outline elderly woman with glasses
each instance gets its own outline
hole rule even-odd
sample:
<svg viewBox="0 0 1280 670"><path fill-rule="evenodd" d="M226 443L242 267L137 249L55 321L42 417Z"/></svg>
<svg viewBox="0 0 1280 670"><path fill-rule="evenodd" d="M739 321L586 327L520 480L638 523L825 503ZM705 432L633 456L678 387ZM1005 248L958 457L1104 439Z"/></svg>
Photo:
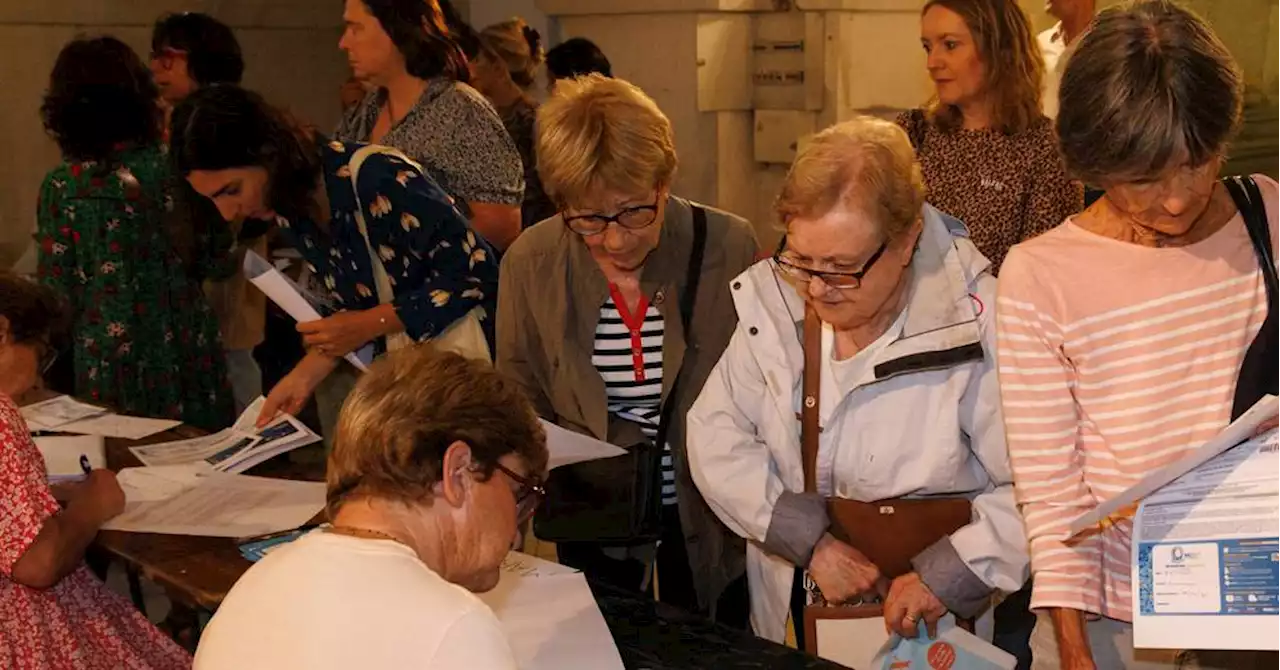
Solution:
<svg viewBox="0 0 1280 670"><path fill-rule="evenodd" d="M125 496L111 470L92 470L81 483L50 486L45 462L15 402L40 384L41 370L52 360L50 342L61 334L68 322L63 305L52 289L0 271L0 575L0 668L62 668L85 670L104 668L134 668L156 670L189 666L190 656L149 622L146 617L92 574L83 559L100 526L124 510Z"/></svg>
<svg viewBox="0 0 1280 670"><path fill-rule="evenodd" d="M992 303L995 285L988 260L977 251L962 224L925 204L922 179L905 131L886 121L861 117L822 131L796 158L775 207L787 234L774 257L755 265L732 282L739 322L731 342L688 415L689 459L693 477L710 506L731 529L747 539L752 618L757 634L781 642L789 613L799 614L804 603L803 576L811 578L828 602L843 603L881 589L887 627L913 637L919 620L931 626L946 612L970 618L984 612L996 591L1016 591L1025 580L1028 561L1021 521L1016 509L996 386ZM911 571L885 587L879 569L860 552L832 536L824 496L868 501L925 496L965 497L972 501L973 521L914 556ZM799 423L804 354L800 326L809 311L821 322L819 426L816 493L805 493Z"/></svg>
<svg viewBox="0 0 1280 670"><path fill-rule="evenodd" d="M654 545L630 531L625 512L635 504L660 521L662 539L655 554L661 599L745 628L746 610L743 545L710 512L692 484L685 462L684 416L730 336L735 320L728 288L729 279L752 264L758 246L747 221L669 194L677 161L670 122L649 97L628 82L593 75L561 83L538 113L538 167L544 185L561 213L525 231L504 257L500 274L496 366L522 383L542 418L626 448L637 447L660 462L648 483L661 503L646 507L644 495L624 501L602 469L558 472L549 484L550 503L535 517L535 535L556 541L559 559L592 577L632 590L645 588ZM591 503L611 498L625 514L609 518L610 507ZM688 298L696 305L686 323L681 305ZM696 284L696 295L685 295Z"/></svg>
<svg viewBox="0 0 1280 670"><path fill-rule="evenodd" d="M998 309L1000 373L1010 452L1033 558L1035 586L1030 603L1038 618L1031 640L1035 669L1276 668L1276 653L1204 651L1222 641L1216 628L1190 625L1179 640L1187 649L1134 649L1133 593L1141 589L1130 569L1134 535L1132 509L1111 515L1103 526L1069 541L1069 523L1102 502L1197 449L1257 401L1277 391L1276 241L1280 218L1276 180L1266 176L1219 179L1231 138L1240 124L1244 82L1238 63L1204 20L1170 1L1150 0L1106 8L1081 38L1063 73L1057 126L1063 158L1071 175L1106 190L1099 200L1046 233L1011 249L1001 280Z"/></svg>
<svg viewBox="0 0 1280 670"><path fill-rule="evenodd" d="M194 667L211 670L253 667L318 670L356 668L374 670L411 667L437 670L516 669L512 653L493 611L473 594L493 589L518 528L536 508L548 461L544 431L519 387L487 364L424 344L396 351L376 362L358 383L343 406L336 443L327 466L327 500L331 523L278 550L257 563L236 583L201 638Z"/></svg>

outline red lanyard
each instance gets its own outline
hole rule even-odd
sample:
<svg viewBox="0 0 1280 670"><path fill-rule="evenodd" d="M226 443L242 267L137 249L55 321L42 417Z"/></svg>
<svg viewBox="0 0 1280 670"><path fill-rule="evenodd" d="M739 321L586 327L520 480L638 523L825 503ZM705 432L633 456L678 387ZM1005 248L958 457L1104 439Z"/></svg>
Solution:
<svg viewBox="0 0 1280 670"><path fill-rule="evenodd" d="M615 283L609 283L609 290L615 308L629 332L634 374L636 383L646 381L642 335L642 330L649 305L648 298L642 294L638 303L636 312L630 312L624 298Z"/></svg>

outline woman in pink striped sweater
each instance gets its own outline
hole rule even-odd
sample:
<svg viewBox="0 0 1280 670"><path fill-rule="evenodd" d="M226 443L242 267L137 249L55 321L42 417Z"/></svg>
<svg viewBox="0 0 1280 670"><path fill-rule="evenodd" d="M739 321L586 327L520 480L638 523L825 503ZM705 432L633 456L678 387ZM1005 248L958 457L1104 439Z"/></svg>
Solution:
<svg viewBox="0 0 1280 670"><path fill-rule="evenodd" d="M1075 179L1105 187L1105 195L1084 212L1010 251L1000 276L997 307L999 372L1006 429L1018 498L1030 540L1034 589L1031 606L1039 618L1033 639L1034 668L1250 668L1257 658L1216 658L1206 652L1133 649L1130 579L1130 518L1115 518L1100 531L1066 542L1069 521L1214 436L1230 422L1241 367L1268 314L1268 291L1262 268L1275 263L1277 183L1255 175L1261 196L1241 208L1218 176L1227 142L1240 121L1242 75L1223 45L1198 17L1168 2L1153 0L1102 11L1069 62L1061 84L1058 130L1065 163ZM1266 208L1252 238L1241 210Z"/></svg>

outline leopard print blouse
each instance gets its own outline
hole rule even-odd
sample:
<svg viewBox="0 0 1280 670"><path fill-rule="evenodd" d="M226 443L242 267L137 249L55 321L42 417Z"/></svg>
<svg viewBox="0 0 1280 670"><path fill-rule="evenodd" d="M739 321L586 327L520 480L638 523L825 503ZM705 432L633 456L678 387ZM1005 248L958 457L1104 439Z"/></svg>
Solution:
<svg viewBox="0 0 1280 670"><path fill-rule="evenodd" d="M1057 149L1051 120L1042 118L1020 134L1008 135L996 129L943 131L927 120L922 109L902 113L896 120L908 133L916 150L931 204L965 222L975 245L991 262L996 273L1010 247L1059 225L1069 216L1079 212L1083 205L1083 189L1079 183L1068 179Z"/></svg>

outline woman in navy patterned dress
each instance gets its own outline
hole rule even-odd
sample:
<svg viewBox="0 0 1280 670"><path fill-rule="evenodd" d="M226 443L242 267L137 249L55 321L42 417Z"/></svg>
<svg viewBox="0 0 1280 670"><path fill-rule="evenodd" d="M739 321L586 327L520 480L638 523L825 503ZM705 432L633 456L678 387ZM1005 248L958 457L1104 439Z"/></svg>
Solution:
<svg viewBox="0 0 1280 670"><path fill-rule="evenodd" d="M297 127L256 94L231 85L201 88L173 112L171 150L177 169L197 191L213 200L228 221L249 217L276 221L328 293L331 314L318 321L298 324L308 354L269 394L260 420L267 421L278 411L297 413L325 379L330 379L317 398L323 432L331 436L340 402L355 380L355 371L342 357L370 342L385 349L385 338L406 335L417 342L437 337L478 307L487 308L496 287L498 269L491 248L473 232L449 196L414 164L396 153L357 152L365 145L333 141ZM393 298L380 301L377 274L384 271ZM357 172L358 190L353 186L352 171ZM366 224L368 240L359 229Z"/></svg>

